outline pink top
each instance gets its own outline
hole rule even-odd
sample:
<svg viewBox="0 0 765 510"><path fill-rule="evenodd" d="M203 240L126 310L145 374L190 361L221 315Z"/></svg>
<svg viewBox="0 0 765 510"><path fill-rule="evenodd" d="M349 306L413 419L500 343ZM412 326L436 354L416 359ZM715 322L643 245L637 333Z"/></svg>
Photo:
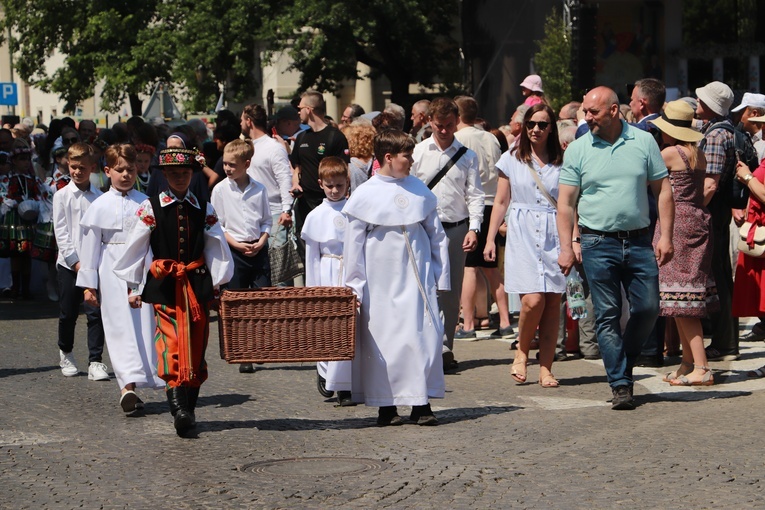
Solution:
<svg viewBox="0 0 765 510"><path fill-rule="evenodd" d="M524 102L524 105L526 105L530 107L543 102L540 96L534 95L529 95Z"/></svg>

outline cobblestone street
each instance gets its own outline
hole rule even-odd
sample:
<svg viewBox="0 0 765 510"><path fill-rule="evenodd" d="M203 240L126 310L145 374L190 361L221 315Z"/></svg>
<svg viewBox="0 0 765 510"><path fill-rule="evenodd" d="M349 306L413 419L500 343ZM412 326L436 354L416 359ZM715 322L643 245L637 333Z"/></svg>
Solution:
<svg viewBox="0 0 765 510"><path fill-rule="evenodd" d="M672 388L660 379L670 369L636 369L638 408L631 412L612 412L602 362L578 360L556 363L553 367L562 387L548 390L536 384L516 385L509 376L510 343L491 340L457 343L455 351L460 369L447 377L447 398L432 402L439 427L375 427L376 407L337 407L316 392L314 364L263 365L253 374L242 374L218 358L217 324L213 324L208 355L210 378L202 388L195 437L186 440L176 436L163 392L138 391L147 404L145 417L125 418L119 408L117 383L87 381L84 315L80 321L75 352L81 374L67 379L60 374L56 341L57 305L49 303L0 303L2 326L0 372L0 508L475 508L761 508L765 479L760 441L765 379L748 379L745 372L765 364L764 343L741 343L741 361L713 363L717 384L710 389ZM538 365L529 367L529 381L537 381Z"/></svg>

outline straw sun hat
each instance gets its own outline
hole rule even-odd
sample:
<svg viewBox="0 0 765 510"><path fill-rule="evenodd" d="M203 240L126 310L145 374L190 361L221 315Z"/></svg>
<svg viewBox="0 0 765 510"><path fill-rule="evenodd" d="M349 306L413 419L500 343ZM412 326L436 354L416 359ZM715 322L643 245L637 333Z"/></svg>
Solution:
<svg viewBox="0 0 765 510"><path fill-rule="evenodd" d="M675 139L686 142L697 142L704 138L704 135L692 128L694 112L690 105L686 102L682 100L677 100L668 103L662 113L660 118L648 121L653 124L663 132Z"/></svg>

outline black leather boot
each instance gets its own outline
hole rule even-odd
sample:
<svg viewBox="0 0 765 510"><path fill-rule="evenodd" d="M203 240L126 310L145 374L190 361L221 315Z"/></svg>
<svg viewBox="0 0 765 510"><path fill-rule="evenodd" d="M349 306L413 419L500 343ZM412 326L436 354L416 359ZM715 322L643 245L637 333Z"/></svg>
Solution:
<svg viewBox="0 0 765 510"><path fill-rule="evenodd" d="M189 407L188 394L189 388L181 386L179 387L171 388L167 390L168 402L172 413L174 417L174 426L178 435L182 436L195 426L195 421L194 416Z"/></svg>
<svg viewBox="0 0 765 510"><path fill-rule="evenodd" d="M196 407L200 389L200 387L189 387L187 392L188 396L189 411L194 415Z"/></svg>

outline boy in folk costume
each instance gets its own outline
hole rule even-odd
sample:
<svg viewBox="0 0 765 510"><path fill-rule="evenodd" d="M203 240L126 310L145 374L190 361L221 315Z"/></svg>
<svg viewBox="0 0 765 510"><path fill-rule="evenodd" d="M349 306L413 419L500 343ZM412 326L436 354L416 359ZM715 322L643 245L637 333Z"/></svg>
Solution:
<svg viewBox="0 0 765 510"><path fill-rule="evenodd" d="M149 305L134 309L129 306L127 284L113 273L114 262L125 252L127 239L134 225L139 221L135 211L147 196L133 189L136 178L136 150L129 144L115 144L105 151L106 163L105 172L111 183L111 188L94 202L79 222L84 232L80 255L80 270L77 276L77 285L85 290L85 300L90 306L101 306L104 331L114 372L121 391L119 403L124 413L131 416L143 411L143 403L134 390L138 387L161 388L165 385L157 376L156 369L157 355L153 346L155 326L153 311Z"/></svg>
<svg viewBox="0 0 765 510"><path fill-rule="evenodd" d="M349 167L342 159L329 155L320 162L318 170L320 186L324 191L326 197L322 203L307 215L301 234L306 246L305 286L345 286L343 266L343 243L347 221L342 213L350 183ZM335 361L333 362L319 362L317 366L319 381L323 380L326 390L337 391L337 399L340 406L354 406L351 393L352 361Z"/></svg>
<svg viewBox="0 0 765 510"><path fill-rule="evenodd" d="M136 213L139 219L128 238L126 252L115 262L114 273L128 283L130 305L139 308L143 300L154 305L157 328L155 343L158 355L158 375L167 385L167 396L177 433L182 436L196 425L194 413L200 387L207 377L207 366L204 358L209 332L209 302L213 300L220 286L231 279L234 270L230 251L212 204L198 200L189 190L193 173L201 170L195 151L186 149L166 149L160 152L159 164L169 185L165 190L143 202ZM154 259L147 269L144 258L150 250ZM146 284L141 294L138 286L146 277Z"/></svg>
<svg viewBox="0 0 765 510"><path fill-rule="evenodd" d="M380 407L377 422L378 426L399 425L404 422L397 412L397 405L412 405L411 420L420 425L436 425L437 421L430 408L429 398L443 398L445 390L442 357L443 325L440 319L436 291L449 289L448 241L437 214L437 198L420 180L409 175L415 141L400 130L388 130L375 136L375 157L382 166L377 174L356 190L342 211L348 219L343 254L347 286L351 287L361 303L358 337L358 353L353 365L353 398L368 405Z"/></svg>

